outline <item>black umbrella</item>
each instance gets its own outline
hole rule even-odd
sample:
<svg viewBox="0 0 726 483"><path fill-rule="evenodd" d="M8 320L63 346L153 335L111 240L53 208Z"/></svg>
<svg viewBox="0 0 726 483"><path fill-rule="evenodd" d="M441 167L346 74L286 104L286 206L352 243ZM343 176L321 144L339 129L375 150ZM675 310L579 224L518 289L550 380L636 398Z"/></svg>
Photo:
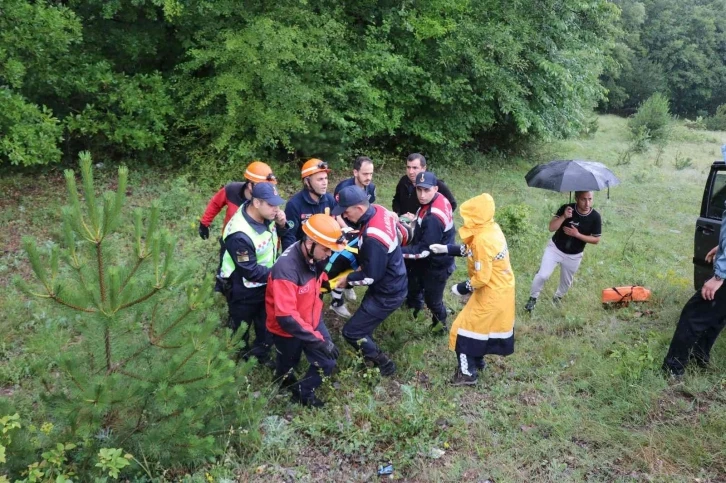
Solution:
<svg viewBox="0 0 726 483"><path fill-rule="evenodd" d="M596 191L618 185L620 181L603 163L579 160L556 160L546 164L538 165L530 170L525 177L528 186L561 192L574 191Z"/></svg>

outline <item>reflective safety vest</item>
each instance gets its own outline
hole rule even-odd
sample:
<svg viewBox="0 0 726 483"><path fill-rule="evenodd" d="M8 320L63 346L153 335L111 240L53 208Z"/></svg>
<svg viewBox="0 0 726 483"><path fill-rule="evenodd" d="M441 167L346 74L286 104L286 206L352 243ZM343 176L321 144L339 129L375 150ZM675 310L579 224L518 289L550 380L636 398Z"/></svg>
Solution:
<svg viewBox="0 0 726 483"><path fill-rule="evenodd" d="M241 232L248 236L255 247L255 252L257 264L271 268L278 256L278 238L274 220L269 223L268 229L262 233L258 233L248 222L245 217L243 211L248 206L244 203L232 217L226 226L223 235L223 239L237 232ZM223 278L229 278L236 267L231 254L226 250L223 257L220 276ZM241 277L245 287L252 288L258 287L266 285L266 283L253 282Z"/></svg>
<svg viewBox="0 0 726 483"><path fill-rule="evenodd" d="M373 204L374 214L360 231L358 247L361 249L363 245L364 235L377 240L383 244L387 249L388 253L392 253L399 245L398 233L395 216L385 208L377 204Z"/></svg>
<svg viewBox="0 0 726 483"><path fill-rule="evenodd" d="M437 194L430 203L419 208L416 219L418 226L421 226L423 218L429 214L437 217L441 221L444 226L444 233L454 229L453 212L450 202L442 194Z"/></svg>

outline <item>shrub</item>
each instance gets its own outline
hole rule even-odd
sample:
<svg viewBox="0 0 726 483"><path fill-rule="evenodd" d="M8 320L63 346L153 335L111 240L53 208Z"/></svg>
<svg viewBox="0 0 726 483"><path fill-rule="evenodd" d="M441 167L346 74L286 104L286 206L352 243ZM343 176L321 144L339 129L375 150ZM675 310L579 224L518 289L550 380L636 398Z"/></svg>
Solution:
<svg viewBox="0 0 726 483"><path fill-rule="evenodd" d="M496 219L506 237L507 241L510 246L516 245L522 241L527 240L534 232L534 228L531 222L531 210L529 206L524 204L515 204L506 206L497 210L496 215Z"/></svg>
<svg viewBox="0 0 726 483"><path fill-rule="evenodd" d="M669 101L662 93L655 93L641 105L635 115L632 116L629 121L629 129L634 139L641 137L647 134L651 140L667 139L669 133L668 129L672 119L670 114Z"/></svg>
<svg viewBox="0 0 726 483"><path fill-rule="evenodd" d="M155 203L146 217L139 208L126 228L123 215L128 169L120 167L116 193L106 192L101 203L96 196L89 153L81 153L83 202L79 195L73 170L65 170L70 206L62 208L64 249L52 245L49 257L42 256L34 240L26 237L23 241L37 281L32 287L18 278L17 282L26 292L55 303L56 307L78 313L75 325L58 329L55 338L45 339L44 353L54 354L57 370L45 377L47 409L62 430L60 441L86 441L75 458L80 461L90 461L101 447L123 447L165 466L190 465L222 452L225 445L217 440L239 430L242 446L257 436L257 419L265 398L253 398L247 391L246 374L251 364L236 365L230 358L234 341L216 336L220 320L212 315L211 280L198 286L185 266L174 261L175 241L159 223L159 204Z"/></svg>
<svg viewBox="0 0 726 483"><path fill-rule="evenodd" d="M705 127L710 130L726 131L726 104L723 104L717 107L716 113L712 116L707 117L705 120Z"/></svg>

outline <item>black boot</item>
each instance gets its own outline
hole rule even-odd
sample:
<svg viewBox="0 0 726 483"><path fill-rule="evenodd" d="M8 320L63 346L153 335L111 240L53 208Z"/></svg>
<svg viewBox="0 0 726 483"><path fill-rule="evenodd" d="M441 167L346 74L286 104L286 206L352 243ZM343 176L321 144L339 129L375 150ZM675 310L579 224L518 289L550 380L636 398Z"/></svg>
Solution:
<svg viewBox="0 0 726 483"><path fill-rule="evenodd" d="M537 302L537 298L531 296L525 306L525 310L529 312L532 312L533 308L534 309Z"/></svg>
<svg viewBox="0 0 726 483"><path fill-rule="evenodd" d="M380 352L374 357L367 357L364 359L371 361L375 366L379 368L380 374L383 376L391 376L396 372L396 368L395 364L385 353Z"/></svg>

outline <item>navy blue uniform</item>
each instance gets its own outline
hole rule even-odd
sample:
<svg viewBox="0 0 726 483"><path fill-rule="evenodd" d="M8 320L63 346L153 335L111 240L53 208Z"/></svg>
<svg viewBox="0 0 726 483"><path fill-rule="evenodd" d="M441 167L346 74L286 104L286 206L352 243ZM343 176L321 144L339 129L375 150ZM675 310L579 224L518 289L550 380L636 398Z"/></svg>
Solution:
<svg viewBox="0 0 726 483"><path fill-rule="evenodd" d="M228 303L230 319L230 327L235 332L244 320L248 325L243 337L245 347L249 347L249 333L250 327L255 326L255 339L246 356L255 356L261 362L268 360L272 339L265 327L266 316L265 311L265 297L266 285L255 287L244 286L243 277L253 283L266 283L270 272L270 268L257 264L256 249L249 236L242 232L237 232L228 236L224 241L224 246L227 252L231 254L236 268L229 277L230 289L226 294ZM256 221L248 215L245 209L249 202L245 202L240 208L245 219L253 229L260 233L268 231L268 225ZM245 258L234 256L238 253L245 253Z"/></svg>
<svg viewBox="0 0 726 483"><path fill-rule="evenodd" d="M335 187L333 196L337 198L338 193L345 187L355 185L355 181L354 177L351 177L342 181ZM364 190L368 197L369 203L373 204L376 199L376 187L372 181Z"/></svg>
<svg viewBox="0 0 726 483"><path fill-rule="evenodd" d="M429 250L430 244L453 244L455 239L455 231L451 206L447 199L441 194L437 193L429 204L423 206L418 210L415 224L413 240L409 245L402 248L403 254L409 264L407 305L417 311L422 310L424 303L431 311L434 324L439 322L445 325L447 317L446 309L443 300L443 295L447 280L456 267L453 257L447 255L441 256L431 256L417 260L415 256Z"/></svg>
<svg viewBox="0 0 726 483"><path fill-rule="evenodd" d="M395 219L393 214L379 205L371 205L358 222L360 229L358 261L361 269L350 274L347 279L349 286L367 286L368 289L358 309L344 326L342 332L345 339L354 347L360 349L366 358L375 359L381 352L371 337L374 331L393 311L400 307L406 296L407 290L407 277L401 250L398 242Z"/></svg>
<svg viewBox="0 0 726 483"><path fill-rule="evenodd" d="M335 199L331 194L327 193L320 197L318 201L314 201L308 190L303 189L288 200L285 206L285 213L288 225L288 229L281 237L283 251L296 242L302 239L303 234L302 227L302 222L308 219L314 214L324 213L326 208L332 209L335 205Z"/></svg>

